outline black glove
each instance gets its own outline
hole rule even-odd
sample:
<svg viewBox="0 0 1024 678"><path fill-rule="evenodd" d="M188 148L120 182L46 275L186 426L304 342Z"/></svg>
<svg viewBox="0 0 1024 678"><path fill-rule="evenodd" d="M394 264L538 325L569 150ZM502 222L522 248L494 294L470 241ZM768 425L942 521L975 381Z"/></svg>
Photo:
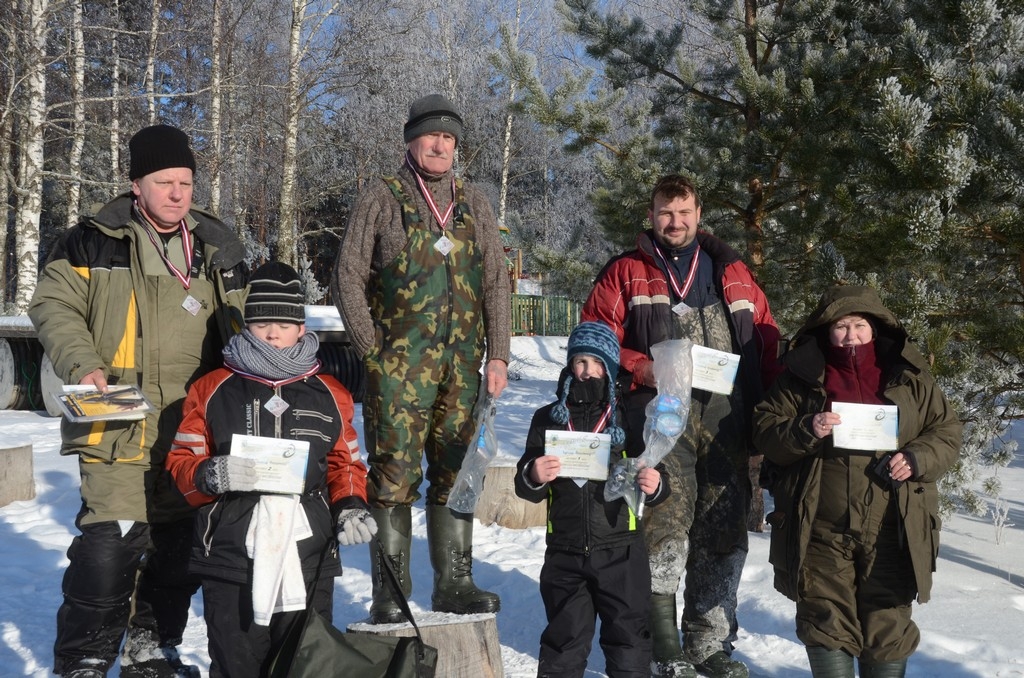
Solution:
<svg viewBox="0 0 1024 678"><path fill-rule="evenodd" d="M246 492L254 490L257 478L255 467L255 460L251 459L228 455L218 455L202 463L197 470L195 478L196 487L205 494L212 495L218 495L230 492Z"/></svg>
<svg viewBox="0 0 1024 678"><path fill-rule="evenodd" d="M336 534L339 544L344 546L369 542L377 532L377 525L369 510L359 508L357 509L346 509L339 512L336 522Z"/></svg>

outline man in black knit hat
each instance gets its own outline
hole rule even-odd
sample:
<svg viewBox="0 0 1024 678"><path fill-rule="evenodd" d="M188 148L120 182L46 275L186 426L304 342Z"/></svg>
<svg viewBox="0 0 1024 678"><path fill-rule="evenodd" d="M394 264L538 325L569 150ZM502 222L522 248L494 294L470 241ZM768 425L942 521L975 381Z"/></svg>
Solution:
<svg viewBox="0 0 1024 678"><path fill-rule="evenodd" d="M114 384L137 385L156 407L142 421L62 422L62 454L79 456L82 506L75 523L80 532L67 552L70 562L63 581L63 603L58 612L54 672L76 678L102 678L113 665L127 630L120 676L198 676L194 667L182 666L176 647L180 644L196 582L187 575L193 513L162 467L178 422L186 389L199 377L220 365L223 343L241 328L245 280L244 249L232 230L211 215L192 207L195 160L187 134L169 125L154 125L141 130L129 141L131 190L118 196L62 236L43 269L28 312L46 352L63 383L93 386L101 391Z"/></svg>

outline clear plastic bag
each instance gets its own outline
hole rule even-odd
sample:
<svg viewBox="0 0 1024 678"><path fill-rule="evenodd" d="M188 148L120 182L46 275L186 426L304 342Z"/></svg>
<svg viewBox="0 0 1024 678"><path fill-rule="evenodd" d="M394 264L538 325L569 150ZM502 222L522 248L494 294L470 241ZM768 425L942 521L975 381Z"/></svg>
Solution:
<svg viewBox="0 0 1024 678"><path fill-rule="evenodd" d="M686 427L690 410L692 375L691 341L686 338L660 342L651 347L654 373L658 388L658 394L646 407L646 420L643 435L646 449L639 457L619 460L612 466L604 492L605 500L610 501L622 497L637 516L642 516L644 495L637 482L637 474L641 469L656 466L672 449Z"/></svg>
<svg viewBox="0 0 1024 678"><path fill-rule="evenodd" d="M480 496L482 492L486 470L497 454L499 445L493 425L496 413L495 399L483 389L474 409L475 429L474 442L469 447L463 460L462 465L447 499L446 506L454 511L462 513L474 513Z"/></svg>

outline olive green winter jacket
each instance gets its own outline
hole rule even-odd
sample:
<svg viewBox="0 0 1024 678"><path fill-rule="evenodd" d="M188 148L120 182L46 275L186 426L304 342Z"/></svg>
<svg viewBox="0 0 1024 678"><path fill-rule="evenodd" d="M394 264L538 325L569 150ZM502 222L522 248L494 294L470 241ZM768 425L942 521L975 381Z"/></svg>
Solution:
<svg viewBox="0 0 1024 678"><path fill-rule="evenodd" d="M161 465L163 450L152 452L159 439L168 443L180 414L176 411L159 416L165 407L172 405L178 410L190 383L221 364L220 352L227 338L241 329L245 289L244 248L231 230L211 215L193 208L185 221L193 237L190 289L168 271L137 217L133 216L131 195L126 193L105 204L97 213L66 232L56 244L42 272L28 312L56 374L67 384L78 384L85 375L102 368L109 382L139 385L159 411L141 422L62 423L62 454L82 454L83 461L114 462ZM163 247L172 262L184 270L185 257L180 234L174 235ZM188 296L200 305L194 314L182 307Z"/></svg>
<svg viewBox="0 0 1024 678"><path fill-rule="evenodd" d="M811 524L821 502L829 501L833 495L821 491L822 454L831 444L830 439L819 439L812 433L811 418L825 409L826 395L824 386L825 358L818 341L833 321L851 313L866 314L876 320L876 355L881 357L884 398L899 408L898 448L913 457L916 474L894 492L915 574L919 603L929 600L939 544L940 524L937 483L958 459L962 442L962 423L930 373L925 358L908 337L902 325L869 287L845 286L830 289L793 339L783 360L786 369L754 412L754 443L766 458L766 482L775 500L775 512L768 517L772 525L770 560L775 569L775 588L795 601L799 592L799 575L810 535Z"/></svg>

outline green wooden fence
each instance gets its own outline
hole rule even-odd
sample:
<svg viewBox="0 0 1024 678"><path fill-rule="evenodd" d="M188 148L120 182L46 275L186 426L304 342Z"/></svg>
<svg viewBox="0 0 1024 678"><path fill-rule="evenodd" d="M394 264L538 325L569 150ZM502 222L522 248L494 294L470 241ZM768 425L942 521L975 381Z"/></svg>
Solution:
<svg viewBox="0 0 1024 678"><path fill-rule="evenodd" d="M562 297L512 294L512 335L567 336L579 322L582 303Z"/></svg>

